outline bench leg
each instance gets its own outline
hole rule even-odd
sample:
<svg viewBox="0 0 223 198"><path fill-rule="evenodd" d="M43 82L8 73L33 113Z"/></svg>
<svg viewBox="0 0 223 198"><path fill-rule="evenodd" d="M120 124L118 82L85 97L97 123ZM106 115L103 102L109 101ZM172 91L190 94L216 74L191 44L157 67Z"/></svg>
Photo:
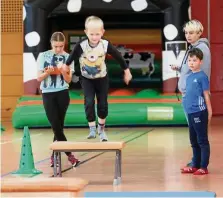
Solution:
<svg viewBox="0 0 223 198"><path fill-rule="evenodd" d="M54 169L53 167L54 171L54 177L57 177L57 152L54 151Z"/></svg>
<svg viewBox="0 0 223 198"><path fill-rule="evenodd" d="M119 166L118 157L119 159L118 155L119 157L118 151L116 151L115 164L115 173L114 178L113 185L118 185L118 178Z"/></svg>
<svg viewBox="0 0 223 198"><path fill-rule="evenodd" d="M62 177L62 169L61 156L61 152L58 152L58 158L59 162L58 160L59 166L59 177Z"/></svg>
<svg viewBox="0 0 223 198"><path fill-rule="evenodd" d="M121 184L121 169L122 161L121 163L122 159L122 152L120 149L118 152L118 184Z"/></svg>

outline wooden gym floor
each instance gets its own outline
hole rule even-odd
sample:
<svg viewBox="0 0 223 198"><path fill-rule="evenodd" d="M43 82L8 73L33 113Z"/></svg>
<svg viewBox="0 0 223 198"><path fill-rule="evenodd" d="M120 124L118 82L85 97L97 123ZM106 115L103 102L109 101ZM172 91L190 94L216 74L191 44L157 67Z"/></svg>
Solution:
<svg viewBox="0 0 223 198"><path fill-rule="evenodd" d="M113 188L114 164L114 153L77 153L78 158L82 161L82 164L76 168L72 169L67 161L66 157L63 153L62 159L63 171L64 169L63 177L79 177L89 181L89 185L85 188L84 192L95 191L211 191L216 193L218 197L223 197L223 157L222 153L223 145L223 117L214 117L211 124L209 132L209 137L211 145L211 156L209 170L211 174L204 176L182 175L179 169L186 164L191 158L191 149L188 137L188 130L185 126L176 128L170 127L124 128L107 128L106 130L110 141L117 141L121 140L127 143L126 147L123 151L122 170L122 185L117 188ZM3 123L7 130L1 133L1 175L2 179L9 177L17 177L11 173L19 168L21 145L23 134L23 130L16 130L11 127L10 123ZM52 142L53 136L51 129L30 129L30 133L35 164L36 169L43 171L43 173L34 177L51 177L53 174L53 169L49 166L50 162L49 159L51 152L48 145ZM88 133L87 129L68 128L70 129L65 129L65 133L69 141L88 141L86 137ZM25 194L14 194L13 197L25 197ZM12 197L10 194L2 194L3 197ZM53 197L62 196L54 193ZM91 141L99 141L98 138Z"/></svg>

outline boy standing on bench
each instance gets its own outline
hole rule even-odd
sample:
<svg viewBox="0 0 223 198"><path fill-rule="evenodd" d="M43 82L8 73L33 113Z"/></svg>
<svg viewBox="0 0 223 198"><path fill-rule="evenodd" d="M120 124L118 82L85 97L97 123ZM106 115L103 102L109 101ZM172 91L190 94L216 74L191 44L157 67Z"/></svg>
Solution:
<svg viewBox="0 0 223 198"><path fill-rule="evenodd" d="M91 16L86 19L85 24L85 31L87 38L80 41L75 46L63 67L64 70L69 70L69 66L74 60L80 62L81 73L81 77L80 79L84 94L84 99L86 118L87 118L90 130L89 134L87 138L90 139L96 138L96 126L95 103L95 94L97 98L98 131L100 141L107 141L108 139L104 130L106 118L108 114L108 103L107 98L108 94L109 82L106 65L105 62L105 58L107 53L113 56L117 60L121 67L124 71L124 80L127 85L132 78L129 68L125 61L118 50L107 40L101 38L105 31L103 21L99 17Z"/></svg>

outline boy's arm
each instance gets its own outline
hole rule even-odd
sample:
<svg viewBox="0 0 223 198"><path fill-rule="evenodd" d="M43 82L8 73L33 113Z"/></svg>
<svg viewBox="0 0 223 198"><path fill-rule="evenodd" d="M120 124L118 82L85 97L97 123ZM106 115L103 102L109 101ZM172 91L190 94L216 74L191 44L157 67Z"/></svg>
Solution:
<svg viewBox="0 0 223 198"><path fill-rule="evenodd" d="M212 117L212 108L210 98L209 90L203 92L205 100L207 106L208 114L208 120L210 123L210 121Z"/></svg>
<svg viewBox="0 0 223 198"><path fill-rule="evenodd" d="M70 69L69 72L62 70L61 69L61 74L62 74L65 81L69 84L71 82L72 76L72 72Z"/></svg>
<svg viewBox="0 0 223 198"><path fill-rule="evenodd" d="M201 80L201 84L202 88L205 101L207 107L208 115L208 121L210 122L212 115L212 108L210 98L210 91L209 86L210 88L208 77L205 75Z"/></svg>
<svg viewBox="0 0 223 198"><path fill-rule="evenodd" d="M72 62L69 66L69 70L63 69L62 68L60 69L61 73L63 76L64 80L68 83L70 83L72 79L72 76L74 72L74 61L72 61Z"/></svg>
<svg viewBox="0 0 223 198"><path fill-rule="evenodd" d="M81 56L79 55L81 55L83 51L80 45L80 43L77 43L74 47L68 58L69 59L67 59L65 64L68 66L72 64L71 63L77 58Z"/></svg>
<svg viewBox="0 0 223 198"><path fill-rule="evenodd" d="M127 85L128 85L130 81L132 78L131 71L130 73L129 67L122 56L120 52L109 42L108 43L107 53L111 55L115 60L117 60L121 67L124 71L124 80Z"/></svg>
<svg viewBox="0 0 223 198"><path fill-rule="evenodd" d="M123 70L125 70L129 68L129 67L122 56L120 52L109 42L108 43L107 53L111 55L115 60L117 60Z"/></svg>

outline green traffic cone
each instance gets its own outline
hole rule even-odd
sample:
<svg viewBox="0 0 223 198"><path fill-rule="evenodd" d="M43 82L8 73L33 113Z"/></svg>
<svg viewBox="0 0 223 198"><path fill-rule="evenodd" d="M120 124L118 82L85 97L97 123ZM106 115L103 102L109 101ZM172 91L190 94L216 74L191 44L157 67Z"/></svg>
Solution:
<svg viewBox="0 0 223 198"><path fill-rule="evenodd" d="M29 174L34 175L41 174L42 172L35 169L33 155L32 151L32 147L31 143L29 130L27 126L25 126L24 129L24 134L22 144L20 160L20 165L19 170L16 171L11 174Z"/></svg>
<svg viewBox="0 0 223 198"><path fill-rule="evenodd" d="M5 129L0 123L1 128L1 132L4 131L5 131Z"/></svg>

